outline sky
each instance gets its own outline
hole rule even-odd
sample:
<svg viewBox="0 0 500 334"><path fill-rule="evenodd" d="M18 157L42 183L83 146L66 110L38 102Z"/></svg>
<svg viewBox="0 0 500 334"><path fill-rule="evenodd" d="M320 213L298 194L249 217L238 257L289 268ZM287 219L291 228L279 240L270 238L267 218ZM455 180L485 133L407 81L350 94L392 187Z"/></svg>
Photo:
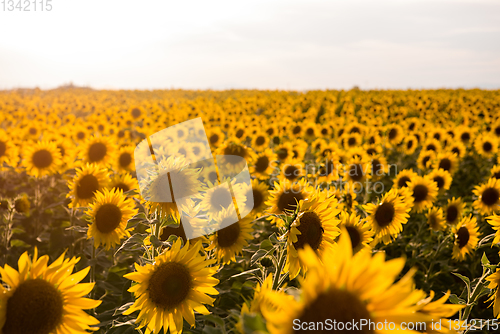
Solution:
<svg viewBox="0 0 500 334"><path fill-rule="evenodd" d="M323 0L265 0L200 1L140 0L50 0L52 11L7 11L0 6L0 89L33 88L51 89L67 83L99 89L275 89L286 90L347 89L357 86L363 89L473 88L500 89L500 0L473 0L461 1L439 0Z"/></svg>

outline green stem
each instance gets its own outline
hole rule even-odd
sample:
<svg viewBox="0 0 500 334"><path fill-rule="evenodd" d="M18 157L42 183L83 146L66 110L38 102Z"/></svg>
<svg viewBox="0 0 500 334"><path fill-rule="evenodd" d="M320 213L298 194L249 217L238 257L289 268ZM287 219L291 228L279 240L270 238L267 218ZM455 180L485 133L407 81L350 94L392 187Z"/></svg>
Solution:
<svg viewBox="0 0 500 334"><path fill-rule="evenodd" d="M276 269L275 275L273 279L273 283L272 288L273 290L277 290L279 288L279 284L281 276L281 272L283 268L286 259L286 255L285 248L280 245L280 254L277 268Z"/></svg>
<svg viewBox="0 0 500 334"><path fill-rule="evenodd" d="M431 270L434 264L438 254L441 248L444 244L452 235L450 233L448 236L444 238L442 242L438 245L438 247L435 252L432 260L427 271L426 276L426 284L428 281L428 279L431 272Z"/></svg>

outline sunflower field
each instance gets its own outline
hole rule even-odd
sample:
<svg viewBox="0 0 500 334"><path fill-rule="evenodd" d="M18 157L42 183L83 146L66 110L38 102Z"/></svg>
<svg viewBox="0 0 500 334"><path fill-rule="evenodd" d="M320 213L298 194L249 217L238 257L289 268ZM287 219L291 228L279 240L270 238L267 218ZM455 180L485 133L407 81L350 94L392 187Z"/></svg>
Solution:
<svg viewBox="0 0 500 334"><path fill-rule="evenodd" d="M102 91L83 88L61 88L53 90L16 90L0 92L0 334L145 333L288 333L312 330L363 333L500 333L500 269L500 154L500 91L480 90L289 91L232 90L218 91L157 90L151 91ZM241 156L247 164L252 184L227 190L213 186L222 179L216 167L185 167L182 156L195 160L207 154ZM202 119L210 149L193 142L189 126L158 146L151 145L150 136L162 130L195 118ZM194 220L237 221L210 234L189 239L181 220L184 213ZM154 200L167 191L157 180L167 179L181 184L186 194L204 194L183 204ZM141 179L142 167L135 147L144 142L159 165L158 173ZM230 209L236 199L238 213L245 208L250 213L242 218ZM373 324L354 330L343 326L355 324ZM165 159L161 151L175 152ZM144 188L151 196L140 196Z"/></svg>

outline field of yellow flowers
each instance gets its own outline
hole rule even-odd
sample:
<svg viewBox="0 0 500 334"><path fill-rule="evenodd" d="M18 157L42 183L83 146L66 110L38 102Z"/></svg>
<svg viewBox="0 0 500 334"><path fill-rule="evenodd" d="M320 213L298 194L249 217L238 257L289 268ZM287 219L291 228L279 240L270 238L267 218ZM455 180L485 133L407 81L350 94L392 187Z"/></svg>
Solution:
<svg viewBox="0 0 500 334"><path fill-rule="evenodd" d="M336 329L339 333L361 325L358 333L388 333L398 329L409 333L500 332L499 248L500 240L500 91L475 90L311 91L307 92L239 90L231 91L102 91L80 88L62 88L54 90L17 90L0 92L0 334L141 333L291 333L296 331ZM235 155L246 159L252 184L224 193L203 182L202 174L220 178L216 168L182 168L176 172L188 191L204 193L204 199L190 204L206 211L208 219L229 219L232 199L249 206L250 214L211 234L188 240L176 203L155 202L141 197L142 186L157 194L163 191L151 174L149 180L137 179L135 147L158 131L201 116L213 155ZM164 149L195 159L206 154L203 146L191 141L189 128L154 149L156 160L171 170L181 161L175 154L163 160L156 152Z"/></svg>

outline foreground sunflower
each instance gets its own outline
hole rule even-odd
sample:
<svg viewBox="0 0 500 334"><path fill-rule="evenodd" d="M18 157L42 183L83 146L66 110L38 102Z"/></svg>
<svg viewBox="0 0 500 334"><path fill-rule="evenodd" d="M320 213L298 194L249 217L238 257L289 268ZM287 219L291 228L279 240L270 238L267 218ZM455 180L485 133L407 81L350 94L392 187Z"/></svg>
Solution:
<svg viewBox="0 0 500 334"><path fill-rule="evenodd" d="M92 325L97 325L99 321L82 310L94 308L100 305L101 301L90 299L84 297L93 289L95 283L78 283L88 275L90 267L84 269L71 275L79 258L65 259L64 253L56 260L48 266L49 258L46 254L39 258L37 247L32 260L27 252L23 253L18 260L18 272L7 264L0 270L1 280L9 286L0 285L0 333L7 334L27 333L34 334L63 334L72 333L79 334L88 333L87 330L98 330Z"/></svg>
<svg viewBox="0 0 500 334"><path fill-rule="evenodd" d="M284 270L289 272L290 279L294 278L299 274L300 269L307 270L306 263L300 261L298 255L297 251L308 245L319 254L332 247L335 239L340 233L338 226L340 222L336 217L340 212L337 205L337 201L333 196L329 198L326 192L318 192L308 201L301 200L299 204L299 213L296 219L292 223L286 235L287 239L287 259L285 265Z"/></svg>
<svg viewBox="0 0 500 334"><path fill-rule="evenodd" d="M476 222L476 218L471 215L468 217L464 217L460 223L456 226L452 228L452 231L455 235L455 241L453 249L452 258L456 260L461 261L465 260L466 256L477 246L479 239L480 234L479 229Z"/></svg>
<svg viewBox="0 0 500 334"><path fill-rule="evenodd" d="M405 261L401 258L385 261L384 253L358 252L352 256L352 247L343 232L335 250L327 250L319 257L309 246L298 252L302 262L308 263L308 275L300 280L301 292L298 300L292 299L285 292L267 291L268 297L273 300L273 305L263 304L262 311L267 323L268 330L273 334L290 334L300 330L325 330L327 321L341 323L355 323L359 324L363 321L376 323L394 323L396 330L402 322L432 321L432 316L418 311L417 303L425 297L425 293L414 289L412 275L416 272L412 270L395 283L404 267ZM366 325L357 332L380 334L393 332L387 328L382 331L379 326L370 328ZM417 333L408 329L407 333ZM345 327L338 332L347 331Z"/></svg>
<svg viewBox="0 0 500 334"><path fill-rule="evenodd" d="M216 266L210 267L216 260L206 260L204 256L200 255L201 242L191 245L187 243L181 248L181 240L177 239L169 250L156 257L154 263L143 266L135 264L136 272L126 274L124 277L136 282L128 291L134 294L135 303L123 314L127 315L140 310L136 320L141 328L146 326L146 333L160 333L163 327L164 332L170 330L171 334L183 333L183 318L193 327L195 323L194 311L204 314L211 314L203 304L213 305L214 299L206 294L217 295L218 291L214 287L220 281L212 276L218 271Z"/></svg>
<svg viewBox="0 0 500 334"><path fill-rule="evenodd" d="M378 205L371 203L362 206L369 215L368 220L372 223L375 234L375 242L383 241L385 244L389 244L393 239L399 235L403 228L402 225L407 223L409 216L408 212L411 210L398 194L397 189L392 189L384 195L380 203Z"/></svg>
<svg viewBox="0 0 500 334"><path fill-rule="evenodd" d="M474 208L478 210L483 215L489 214L500 211L500 180L492 178L490 178L487 183L479 185L474 188L473 192L478 198L473 204Z"/></svg>
<svg viewBox="0 0 500 334"><path fill-rule="evenodd" d="M128 220L132 218L139 211L133 207L135 206L133 200L126 197L121 190L114 188L111 190L105 189L96 193L94 202L90 204L90 208L86 212L91 218L92 223L89 227L87 234L88 239L93 238L95 248L102 244L107 250L119 244L121 239L126 237L130 237L130 233L126 228Z"/></svg>
<svg viewBox="0 0 500 334"><path fill-rule="evenodd" d="M22 164L25 167L28 174L38 177L55 174L60 166L61 162L61 153L54 142L41 141L33 145L24 145Z"/></svg>
<svg viewBox="0 0 500 334"><path fill-rule="evenodd" d="M494 292L489 300L494 300L493 305L493 312L495 317L499 318L500 314L500 291L499 287L500 283L500 270L497 269L494 273L485 278L487 279L486 280L490 282L488 286L487 287L493 291L491 292Z"/></svg>

